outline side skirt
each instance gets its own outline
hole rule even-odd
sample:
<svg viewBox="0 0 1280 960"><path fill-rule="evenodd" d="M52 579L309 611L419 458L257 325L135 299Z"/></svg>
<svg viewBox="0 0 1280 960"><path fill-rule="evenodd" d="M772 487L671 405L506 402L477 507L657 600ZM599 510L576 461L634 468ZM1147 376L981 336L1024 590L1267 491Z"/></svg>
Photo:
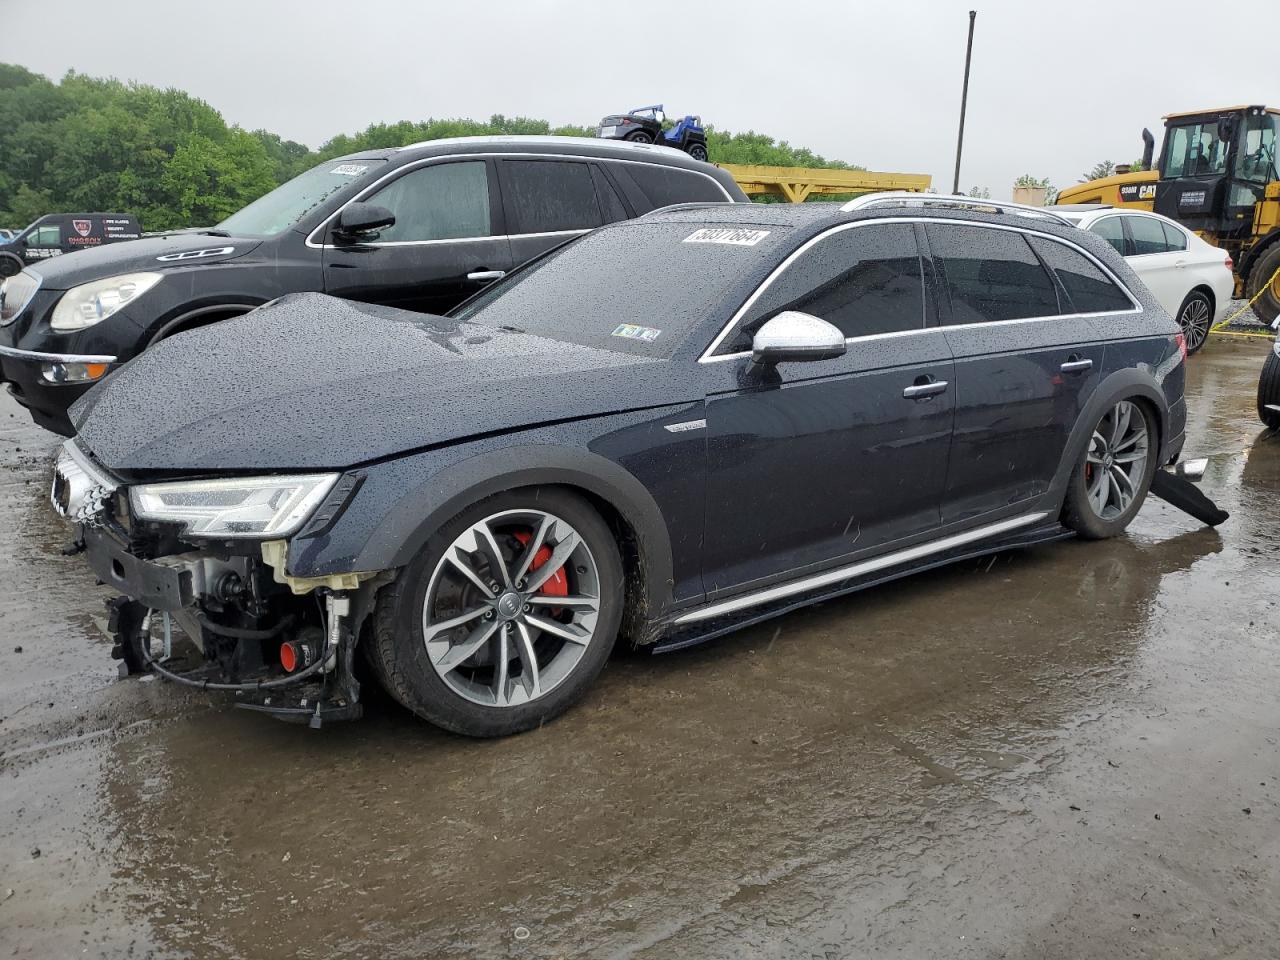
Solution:
<svg viewBox="0 0 1280 960"><path fill-rule="evenodd" d="M826 600L837 598L919 573L962 561L1005 551L1037 545L1074 537L1074 532L1054 521L1013 531L993 539L967 544L950 551L934 554L859 578L855 577L805 593L792 596L741 611L677 627L667 633L649 649L654 654L666 653L694 646Z"/></svg>

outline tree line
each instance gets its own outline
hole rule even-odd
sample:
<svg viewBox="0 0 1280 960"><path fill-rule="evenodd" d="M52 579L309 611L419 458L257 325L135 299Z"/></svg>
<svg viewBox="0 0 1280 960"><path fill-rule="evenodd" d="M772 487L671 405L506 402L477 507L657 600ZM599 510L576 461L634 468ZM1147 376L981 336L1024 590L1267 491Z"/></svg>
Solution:
<svg viewBox="0 0 1280 960"><path fill-rule="evenodd" d="M55 212L127 212L136 214L147 231L213 225L271 189L321 161L354 152L446 137L482 135L543 135L592 136L592 126L553 126L544 120L495 114L486 121L467 119L434 119L373 124L357 134L338 134L315 150L266 130L246 130L227 122L214 107L180 90L69 73L57 83L17 65L0 63L0 226L20 228L43 214ZM734 133L707 128L710 161L791 166L863 168L824 157L756 132Z"/></svg>

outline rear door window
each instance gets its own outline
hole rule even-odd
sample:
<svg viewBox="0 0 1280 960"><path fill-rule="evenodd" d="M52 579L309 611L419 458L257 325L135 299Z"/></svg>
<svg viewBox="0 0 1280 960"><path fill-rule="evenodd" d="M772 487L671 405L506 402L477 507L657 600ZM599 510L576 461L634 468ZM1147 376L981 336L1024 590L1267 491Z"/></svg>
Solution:
<svg viewBox="0 0 1280 960"><path fill-rule="evenodd" d="M900 223L855 227L828 235L802 254L772 281L746 313L728 352L748 351L753 334L769 319L784 311L799 311L819 317L839 328L846 338L922 329L926 324L925 291L920 253L912 224Z"/></svg>
<svg viewBox="0 0 1280 960"><path fill-rule="evenodd" d="M1054 316L1062 312L1055 285L1023 235L1017 231L974 226L927 224L926 230L935 260L939 263L951 303L951 324L955 325Z"/></svg>
<svg viewBox="0 0 1280 960"><path fill-rule="evenodd" d="M1070 308L1076 313L1095 313L1133 310L1134 306L1130 299L1104 271L1086 256L1064 244L1041 237L1029 237L1030 242L1062 286L1070 302Z"/></svg>
<svg viewBox="0 0 1280 960"><path fill-rule="evenodd" d="M397 217L392 226L379 231L378 242L417 242L491 236L491 209L488 177L485 162L481 160L433 164L410 171L368 198L367 202L385 207Z"/></svg>
<svg viewBox="0 0 1280 960"><path fill-rule="evenodd" d="M1171 252L1162 223L1155 218L1132 216L1126 218L1132 245L1132 257Z"/></svg>
<svg viewBox="0 0 1280 960"><path fill-rule="evenodd" d="M592 165L586 162L550 160L502 160L500 164L501 180L509 234L533 234L592 229L601 225L604 221L592 174Z"/></svg>

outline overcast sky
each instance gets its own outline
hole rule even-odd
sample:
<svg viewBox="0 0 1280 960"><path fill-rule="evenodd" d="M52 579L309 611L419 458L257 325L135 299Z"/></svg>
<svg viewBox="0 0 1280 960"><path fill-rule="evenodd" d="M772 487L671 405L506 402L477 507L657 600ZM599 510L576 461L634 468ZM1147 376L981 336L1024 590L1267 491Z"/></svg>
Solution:
<svg viewBox="0 0 1280 960"><path fill-rule="evenodd" d="M1143 125L1157 133L1162 113L1241 103L1280 105L1280 63L1264 29L1274 25L1277 0L1235 0L1225 7L1181 0L1150 2L1020 0L806 0L799 2L652 0L636 4L585 0L487 0L483 3L398 0L223 0L215 5L165 0L23 2L0 0L0 61L15 62L56 79L69 70L186 89L244 128L265 128L312 146L375 122L505 113L588 125L609 112L662 101L670 113L694 112L724 130L753 130L876 170L930 173L940 191L951 188L968 8L978 8L961 187L987 186L995 197L1008 197L1013 179L1025 172L1067 186L1098 160L1125 162L1138 158Z"/></svg>

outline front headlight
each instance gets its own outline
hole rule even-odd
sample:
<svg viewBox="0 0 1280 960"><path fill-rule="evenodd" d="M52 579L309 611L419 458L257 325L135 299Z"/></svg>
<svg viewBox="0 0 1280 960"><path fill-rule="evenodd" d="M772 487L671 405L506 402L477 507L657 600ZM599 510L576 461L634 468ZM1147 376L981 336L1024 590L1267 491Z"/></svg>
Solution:
<svg viewBox="0 0 1280 960"><path fill-rule="evenodd" d="M182 523L187 534L213 538L284 538L297 531L328 494L340 475L331 473L153 483L130 488L130 502L133 515L140 519Z"/></svg>
<svg viewBox="0 0 1280 960"><path fill-rule="evenodd" d="M50 325L54 330L66 332L84 329L104 320L135 300L161 280L163 275L158 273L142 272L104 279L77 286L66 292L55 307Z"/></svg>

